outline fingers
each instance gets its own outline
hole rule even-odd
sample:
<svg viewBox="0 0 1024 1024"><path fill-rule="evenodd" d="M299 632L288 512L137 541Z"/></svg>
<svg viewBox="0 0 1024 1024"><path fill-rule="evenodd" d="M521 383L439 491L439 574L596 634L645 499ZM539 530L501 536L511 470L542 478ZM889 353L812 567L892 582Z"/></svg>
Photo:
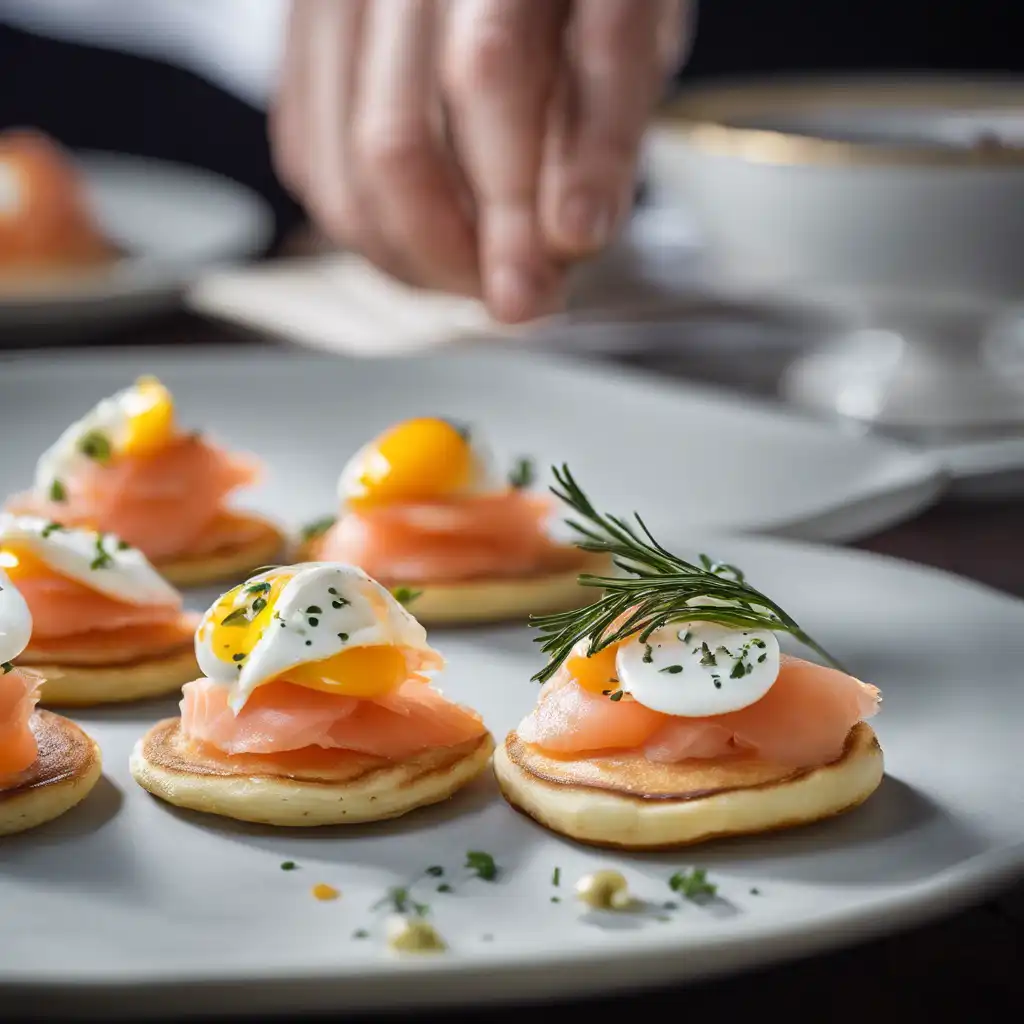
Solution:
<svg viewBox="0 0 1024 1024"><path fill-rule="evenodd" d="M548 254L538 220L539 176L548 103L560 55L566 6L561 0L455 0L450 4L442 71L446 100L451 113L454 144L477 207L479 259L484 295L493 315L508 322L522 321L546 311L558 298L563 272Z"/></svg>
<svg viewBox="0 0 1024 1024"><path fill-rule="evenodd" d="M479 291L475 227L461 205L458 179L443 141L440 117L440 91L436 83L438 37L435 0L377 0L366 10L356 106L351 131L351 154L360 192L369 206L375 228L390 251L399 254L411 280L450 291L476 295Z"/></svg>
<svg viewBox="0 0 1024 1024"><path fill-rule="evenodd" d="M679 53L686 25L685 4L677 0L581 0L575 6L568 31L569 51L562 99L554 112L544 159L539 214L548 246L567 259L591 254L608 243L631 204L639 149L651 112L663 88L667 65Z"/></svg>
<svg viewBox="0 0 1024 1024"><path fill-rule="evenodd" d="M287 27L277 88L269 109L268 129L275 172L283 185L296 197L301 197L306 181L308 128L305 101L309 91L307 42L309 35L308 28L315 0L293 0Z"/></svg>

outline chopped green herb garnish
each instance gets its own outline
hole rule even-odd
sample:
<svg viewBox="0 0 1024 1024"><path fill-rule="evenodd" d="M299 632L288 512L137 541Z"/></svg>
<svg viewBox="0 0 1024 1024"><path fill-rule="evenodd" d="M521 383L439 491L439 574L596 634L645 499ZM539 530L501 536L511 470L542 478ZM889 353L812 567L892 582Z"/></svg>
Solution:
<svg viewBox="0 0 1024 1024"><path fill-rule="evenodd" d="M109 461L112 455L112 446L109 438L102 431L94 430L85 434L80 440L78 444L79 451L89 458L101 463L105 463Z"/></svg>
<svg viewBox="0 0 1024 1024"><path fill-rule="evenodd" d="M423 592L406 587L397 587L391 593L399 603L406 607L417 599Z"/></svg>
<svg viewBox="0 0 1024 1024"><path fill-rule="evenodd" d="M653 660L653 650L651 644L644 644L645 652L642 658L642 662L650 664Z"/></svg>
<svg viewBox="0 0 1024 1024"><path fill-rule="evenodd" d="M703 642L701 645L702 656L699 663L703 666L716 666L717 662L715 654L710 649L707 643Z"/></svg>
<svg viewBox="0 0 1024 1024"><path fill-rule="evenodd" d="M730 673L730 678L736 679L744 677L747 671L747 667L742 660L738 660Z"/></svg>
<svg viewBox="0 0 1024 1024"><path fill-rule="evenodd" d="M270 592L273 586L268 582L261 582L249 585L244 588L244 593L249 594L266 594Z"/></svg>
<svg viewBox="0 0 1024 1024"><path fill-rule="evenodd" d="M232 655L232 660L236 662L240 662L244 660L247 654L239 652L237 652Z"/></svg>
<svg viewBox="0 0 1024 1024"><path fill-rule="evenodd" d="M300 530L302 541L309 541L317 538L323 535L333 526L336 521L336 516L325 516L306 525Z"/></svg>
<svg viewBox="0 0 1024 1024"><path fill-rule="evenodd" d="M608 554L621 575L579 575L579 585L595 589L599 594L588 606L530 618L538 633L536 640L550 660L532 679L541 683L549 681L581 641L587 641L591 655L634 636L644 644L655 631L669 624L710 621L738 630L765 629L789 634L838 669L843 668L774 601L745 582L736 568L702 557L699 565L690 563L662 547L637 514L635 526L625 519L599 513L574 479L567 466L554 469L555 483L551 490L578 517L567 522L577 535L576 545L583 551ZM711 664L712 651L704 645L705 664ZM694 599L712 599L715 603L694 605Z"/></svg>
<svg viewBox="0 0 1024 1024"><path fill-rule="evenodd" d="M66 490L62 482L58 479L54 479L51 483L49 491L49 499L54 502L65 502L67 498Z"/></svg>
<svg viewBox="0 0 1024 1024"><path fill-rule="evenodd" d="M368 938L370 933L365 929L357 929L353 934L353 939L364 939Z"/></svg>
<svg viewBox="0 0 1024 1024"><path fill-rule="evenodd" d="M4 662L0 664L0 675L5 675L13 671L14 667L11 662Z"/></svg>
<svg viewBox="0 0 1024 1024"><path fill-rule="evenodd" d="M661 673L678 674L683 671L683 666L679 664L674 664L665 667L659 670Z"/></svg>
<svg viewBox="0 0 1024 1024"><path fill-rule="evenodd" d="M561 898L556 895L550 897L550 902L556 904L561 903Z"/></svg>
<svg viewBox="0 0 1024 1024"><path fill-rule="evenodd" d="M306 608L306 615L318 615L322 614L322 610L319 606L313 605Z"/></svg>
<svg viewBox="0 0 1024 1024"><path fill-rule="evenodd" d="M450 893L453 891L452 886L446 883L443 883L439 885L438 884L436 892L440 893Z"/></svg>
<svg viewBox="0 0 1024 1024"><path fill-rule="evenodd" d="M337 634L338 638L343 642L347 642L349 638L349 634L342 632Z"/></svg>
<svg viewBox="0 0 1024 1024"><path fill-rule="evenodd" d="M281 870L286 871L292 871L297 869L298 865L293 861L283 861L280 866Z"/></svg>
<svg viewBox="0 0 1024 1024"><path fill-rule="evenodd" d="M308 624L312 627L317 627L319 624L319 619L315 617L309 617L308 620Z"/></svg>
<svg viewBox="0 0 1024 1024"><path fill-rule="evenodd" d="M481 851L467 851L466 862L464 866L472 871L483 880L491 881L496 878L498 869L493 857L488 853Z"/></svg>
<svg viewBox="0 0 1024 1024"><path fill-rule="evenodd" d="M761 895L761 890L756 887L752 887L749 891L751 895Z"/></svg>
<svg viewBox="0 0 1024 1024"><path fill-rule="evenodd" d="M221 626L241 626L249 623L248 609L244 607L239 607L230 612L221 622Z"/></svg>
<svg viewBox="0 0 1024 1024"><path fill-rule="evenodd" d="M387 892L385 896L374 905L375 909L389 904L397 914L407 914L411 913L421 917L426 916L429 912L429 907L412 899L407 887L392 887Z"/></svg>
<svg viewBox="0 0 1024 1024"><path fill-rule="evenodd" d="M560 867L556 866L553 871L552 878L552 885L556 887L560 886Z"/></svg>
<svg viewBox="0 0 1024 1024"><path fill-rule="evenodd" d="M49 537L52 533L63 530L64 528L62 524L52 521L46 524L41 531L41 537L45 539Z"/></svg>
<svg viewBox="0 0 1024 1024"><path fill-rule="evenodd" d="M513 489L520 490L529 488L534 482L536 478L535 466L532 460L526 457L520 457L513 468L508 477L509 484Z"/></svg>
<svg viewBox="0 0 1024 1024"><path fill-rule="evenodd" d="M97 570L108 567L112 564L113 560L109 553L104 549L104 542L105 538L103 534L97 534L94 545L95 552L95 556L90 564L90 569Z"/></svg>
<svg viewBox="0 0 1024 1024"><path fill-rule="evenodd" d="M668 883L670 888L687 899L708 895L714 895L717 891L717 885L708 882L706 869L695 868L688 872L677 872L671 876Z"/></svg>
<svg viewBox="0 0 1024 1024"><path fill-rule="evenodd" d="M444 873L444 868L438 865L427 867L425 874L434 877L441 877Z"/></svg>
<svg viewBox="0 0 1024 1024"><path fill-rule="evenodd" d="M130 549L131 545L126 541L119 539L116 546L118 551L125 551Z"/></svg>
<svg viewBox="0 0 1024 1024"><path fill-rule="evenodd" d="M254 617L267 607L268 603L265 598L261 596L256 598L253 602L252 609Z"/></svg>
<svg viewBox="0 0 1024 1024"><path fill-rule="evenodd" d="M623 690L619 690L614 692L609 695L609 700L614 702L618 702L622 700L623 696Z"/></svg>

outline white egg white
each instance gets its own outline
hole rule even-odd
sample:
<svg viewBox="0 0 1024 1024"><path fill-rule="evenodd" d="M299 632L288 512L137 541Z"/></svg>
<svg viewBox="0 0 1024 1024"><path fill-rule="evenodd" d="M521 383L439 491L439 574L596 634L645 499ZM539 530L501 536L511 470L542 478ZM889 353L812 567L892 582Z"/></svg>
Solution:
<svg viewBox="0 0 1024 1024"><path fill-rule="evenodd" d="M139 550L132 547L122 547L118 537L85 529L55 526L43 518L0 513L0 546L13 541L24 547L58 574L81 583L88 588L115 600L134 605L182 606L182 599L178 591L163 579Z"/></svg>
<svg viewBox="0 0 1024 1024"><path fill-rule="evenodd" d="M779 672L780 650L777 638L772 631L761 629L739 629L712 622L699 621L687 623L673 623L652 633L645 645L634 638L622 644L616 654L616 674L619 689L653 710L680 717L702 717L727 713L749 706L762 698L775 682Z"/></svg>
<svg viewBox="0 0 1024 1024"><path fill-rule="evenodd" d="M90 462L90 457L81 451L81 443L91 432L102 432L115 450L127 440L131 420L148 409L150 399L134 384L101 401L83 417L66 428L54 444L41 455L37 463L34 486L37 496L43 499L47 498L55 481L62 481L73 476L82 467Z"/></svg>
<svg viewBox="0 0 1024 1024"><path fill-rule="evenodd" d="M384 475L389 467L388 461L378 452L375 441L365 445L350 458L340 474L337 486L337 497L343 506L350 500L362 496L364 489L360 479L367 475ZM475 431L471 431L468 442L471 450L472 466L471 477L461 493L466 495L488 493L500 488L503 482L497 477L491 453L482 438L478 437Z"/></svg>
<svg viewBox="0 0 1024 1024"><path fill-rule="evenodd" d="M301 564L280 592L265 631L242 663L223 660L213 647L207 625L212 614L226 615L223 610L210 609L196 634L196 655L201 669L208 679L232 687L228 705L237 713L258 686L271 682L291 667L323 660L351 647L387 645L422 651L441 661L427 642L426 630L387 589L353 566L337 563L313 562ZM248 580L246 586L270 580L282 570L271 570ZM239 592L238 608L252 600L243 587Z"/></svg>
<svg viewBox="0 0 1024 1024"><path fill-rule="evenodd" d="M24 599L5 574L0 569L0 664L12 661L22 653L30 642L33 624L31 614Z"/></svg>

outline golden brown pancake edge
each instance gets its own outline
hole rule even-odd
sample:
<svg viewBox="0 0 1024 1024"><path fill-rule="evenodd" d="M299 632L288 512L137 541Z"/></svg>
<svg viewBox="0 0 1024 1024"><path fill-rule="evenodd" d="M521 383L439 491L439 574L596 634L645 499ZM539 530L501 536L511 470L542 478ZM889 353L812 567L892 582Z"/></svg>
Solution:
<svg viewBox="0 0 1024 1024"><path fill-rule="evenodd" d="M245 544L226 546L218 550L201 555L180 557L164 561L154 561L154 567L172 585L180 587L200 586L244 578L254 570L280 556L286 545L285 535L278 526L261 516L247 513L233 513L238 520L262 527L260 535Z"/></svg>
<svg viewBox="0 0 1024 1024"><path fill-rule="evenodd" d="M494 768L502 794L513 807L552 830L589 845L638 850L670 849L730 836L755 834L794 827L843 813L866 800L880 783L884 772L883 754L874 731L863 721L851 728L841 757L827 765L795 770L751 759L658 765L639 756L561 762L525 745L513 731L494 755Z"/></svg>
<svg viewBox="0 0 1024 1024"><path fill-rule="evenodd" d="M17 785L0 790L0 836L9 835L35 828L67 812L87 796L102 775L102 756L98 745L77 725L64 717L44 710L34 712L31 724L39 749L37 761L18 777Z"/></svg>
<svg viewBox="0 0 1024 1024"><path fill-rule="evenodd" d="M283 774L254 755L241 758L238 770L208 759L185 744L180 735L180 718L159 721L137 743L131 758L131 770L136 782L149 792L175 806L244 821L286 827L366 823L400 816L416 808L445 800L484 772L495 746L490 733L454 747L431 749L399 763L365 755L344 754L331 778L311 772Z"/></svg>

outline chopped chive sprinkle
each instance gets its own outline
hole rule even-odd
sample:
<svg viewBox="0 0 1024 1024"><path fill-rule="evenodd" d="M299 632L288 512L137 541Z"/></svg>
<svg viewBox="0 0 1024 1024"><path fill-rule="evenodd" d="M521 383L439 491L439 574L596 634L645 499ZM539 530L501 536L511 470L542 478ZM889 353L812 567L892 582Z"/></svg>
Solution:
<svg viewBox="0 0 1024 1024"><path fill-rule="evenodd" d="M325 516L310 523L303 527L301 531L301 536L302 540L307 541L315 539L323 535L334 525L337 517L331 516Z"/></svg>
<svg viewBox="0 0 1024 1024"><path fill-rule="evenodd" d="M349 638L349 634L343 632L337 634L338 638L343 642L347 642Z"/></svg>
<svg viewBox="0 0 1024 1024"><path fill-rule="evenodd" d="M51 483L49 491L49 499L54 502L63 502L67 500L67 492L62 482L58 479L54 479Z"/></svg>
<svg viewBox="0 0 1024 1024"><path fill-rule="evenodd" d="M4 662L0 664L0 674L5 675L13 671L14 665L10 662Z"/></svg>
<svg viewBox="0 0 1024 1024"><path fill-rule="evenodd" d="M319 619L315 617L311 617L307 620L310 626L315 627L319 625Z"/></svg>
<svg viewBox="0 0 1024 1024"><path fill-rule="evenodd" d="M271 584L267 582L259 582L245 587L244 592L248 594L265 594L270 592L272 588Z"/></svg>
<svg viewBox="0 0 1024 1024"><path fill-rule="evenodd" d="M756 887L752 887L749 891L751 895L761 895L761 890Z"/></svg>
<svg viewBox="0 0 1024 1024"><path fill-rule="evenodd" d="M247 654L239 652L237 652L232 655L232 660L236 662L240 662L244 660Z"/></svg>
<svg viewBox="0 0 1024 1024"><path fill-rule="evenodd" d="M741 661L737 661L734 666L730 674L730 678L736 679L737 678L741 678L746 674L747 666Z"/></svg>
<svg viewBox="0 0 1024 1024"><path fill-rule="evenodd" d="M559 896L555 895L550 897L550 902L556 904L561 902L561 900Z"/></svg>
<svg viewBox="0 0 1024 1024"><path fill-rule="evenodd" d="M651 644L645 644L645 652L641 660L645 663L651 663L653 659L653 650Z"/></svg>
<svg viewBox="0 0 1024 1024"><path fill-rule="evenodd" d="M293 861L289 860L281 863L280 868L284 871L292 871L297 869L298 865Z"/></svg>
<svg viewBox="0 0 1024 1024"><path fill-rule="evenodd" d="M560 867L556 866L553 871L552 878L552 885L556 887L560 886Z"/></svg>
<svg viewBox="0 0 1024 1024"><path fill-rule="evenodd" d="M322 610L319 606L311 605L306 610L307 615L317 615L322 614Z"/></svg>
<svg viewBox="0 0 1024 1024"><path fill-rule="evenodd" d="M659 670L661 673L678 674L683 671L683 666L678 664L674 664L665 667Z"/></svg>
<svg viewBox="0 0 1024 1024"><path fill-rule="evenodd" d="M353 939L365 939L369 937L369 932L365 929L357 929L353 934Z"/></svg>
<svg viewBox="0 0 1024 1024"><path fill-rule="evenodd" d="M258 615L263 609L267 607L267 602L265 598L261 597L257 597L253 602L252 608L254 615Z"/></svg>
<svg viewBox="0 0 1024 1024"><path fill-rule="evenodd" d="M109 438L102 431L93 430L85 434L80 440L78 446L80 452L89 458L101 463L109 461L112 455L112 446Z"/></svg>
<svg viewBox="0 0 1024 1024"><path fill-rule="evenodd" d="M536 477L535 467L533 461L526 457L520 457L508 477L509 484L513 489L520 490L528 488L532 485Z"/></svg>
<svg viewBox="0 0 1024 1024"><path fill-rule="evenodd" d="M433 877L439 877L444 875L444 868L438 865L434 865L427 868L425 873Z"/></svg>
<svg viewBox="0 0 1024 1024"><path fill-rule="evenodd" d="M623 691L619 690L615 692L610 694L609 699L614 702L622 701L621 700L623 696Z"/></svg>
<svg viewBox="0 0 1024 1024"><path fill-rule="evenodd" d="M438 885L436 891L439 893L450 893L453 891L451 885L444 883Z"/></svg>
<svg viewBox="0 0 1024 1024"><path fill-rule="evenodd" d="M54 521L50 521L44 526L41 532L41 537L45 539L49 537L52 533L62 530L64 528L61 524Z"/></svg>
<svg viewBox="0 0 1024 1024"><path fill-rule="evenodd" d="M483 851L467 851L466 862L464 866L472 871L483 880L491 881L496 878L498 869L493 856Z"/></svg>
<svg viewBox="0 0 1024 1024"><path fill-rule="evenodd" d="M670 877L668 884L671 889L687 899L708 895L714 895L717 891L717 885L708 882L706 869L696 868L689 872L677 872Z"/></svg>
<svg viewBox="0 0 1024 1024"><path fill-rule="evenodd" d="M707 643L703 642L701 645L702 656L699 663L704 666L713 666L717 665L717 661L715 655L710 649Z"/></svg>
<svg viewBox="0 0 1024 1024"><path fill-rule="evenodd" d="M417 599L422 593L422 591L417 591L407 587L397 587L392 592L395 599L404 606L407 606Z"/></svg>

